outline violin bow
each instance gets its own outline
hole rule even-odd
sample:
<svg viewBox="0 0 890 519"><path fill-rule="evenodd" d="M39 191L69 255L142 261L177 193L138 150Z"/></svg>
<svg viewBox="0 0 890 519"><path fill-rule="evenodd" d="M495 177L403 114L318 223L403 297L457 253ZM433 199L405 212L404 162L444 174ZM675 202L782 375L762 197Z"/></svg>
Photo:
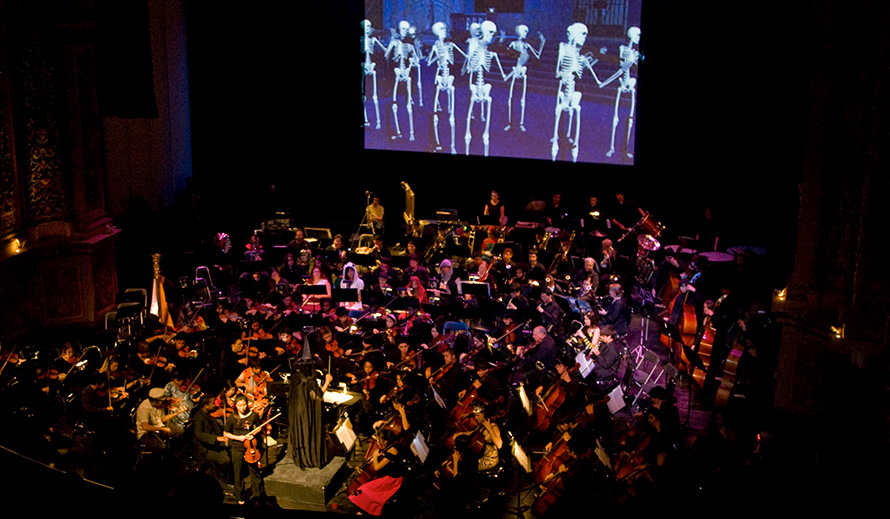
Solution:
<svg viewBox="0 0 890 519"><path fill-rule="evenodd" d="M9 361L9 360L16 351L18 344L16 344L7 356L2 366L0 366L0 374L3 374L2 373Z"/></svg>
<svg viewBox="0 0 890 519"><path fill-rule="evenodd" d="M188 394L190 390L197 380L201 375L206 367L206 366L201 368L198 373L192 380L190 384L189 384L184 392Z"/></svg>

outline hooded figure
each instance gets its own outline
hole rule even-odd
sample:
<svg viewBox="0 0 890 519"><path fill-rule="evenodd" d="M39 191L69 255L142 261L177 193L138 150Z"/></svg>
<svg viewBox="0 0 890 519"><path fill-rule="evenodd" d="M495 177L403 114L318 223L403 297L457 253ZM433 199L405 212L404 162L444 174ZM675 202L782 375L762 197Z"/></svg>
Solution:
<svg viewBox="0 0 890 519"><path fill-rule="evenodd" d="M323 390L318 384L315 377L315 366L313 361L295 363L290 384L288 399L288 416L289 420L288 443L289 455L293 458L296 465L301 469L325 466L329 460L324 438L325 425L323 421Z"/></svg>
<svg viewBox="0 0 890 519"><path fill-rule="evenodd" d="M359 289L359 300L355 302L345 302L341 304L351 311L362 311L361 292L365 287L363 280L359 277L355 265L351 262L344 264L341 280L339 284L339 288L352 289Z"/></svg>

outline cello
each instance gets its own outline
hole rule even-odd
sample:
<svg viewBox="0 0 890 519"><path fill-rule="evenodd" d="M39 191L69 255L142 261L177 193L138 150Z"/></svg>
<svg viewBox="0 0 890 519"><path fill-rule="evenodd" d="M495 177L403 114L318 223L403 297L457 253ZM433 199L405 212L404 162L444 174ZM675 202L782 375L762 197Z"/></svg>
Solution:
<svg viewBox="0 0 890 519"><path fill-rule="evenodd" d="M548 389L536 404L533 414L531 430L538 432L544 432L550 427L555 411L563 404L567 396L567 391L564 385L564 380L561 375Z"/></svg>

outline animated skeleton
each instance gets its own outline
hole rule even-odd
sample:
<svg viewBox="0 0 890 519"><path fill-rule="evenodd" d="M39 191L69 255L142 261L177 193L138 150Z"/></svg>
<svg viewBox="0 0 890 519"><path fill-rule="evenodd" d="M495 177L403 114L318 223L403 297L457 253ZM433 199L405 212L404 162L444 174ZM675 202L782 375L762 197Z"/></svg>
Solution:
<svg viewBox="0 0 890 519"><path fill-rule="evenodd" d="M422 45L416 39L416 26L411 26L408 31L408 35L411 41L411 44L414 48L415 58L413 62L414 66L417 70L417 83L418 103L420 107L423 107L423 94L421 80L421 62L423 58L421 50Z"/></svg>
<svg viewBox="0 0 890 519"><path fill-rule="evenodd" d="M364 56L364 60L362 63L362 69L363 73L362 80L363 104L364 108L364 126L370 126L368 119L367 112L365 88L366 77L371 76L372 80L373 90L372 97L374 104L376 116L376 129L381 129L380 116L377 92L377 82L376 65L371 58L375 51L375 46L379 46L382 50L386 51L386 47L373 35L373 28L371 23L368 19L361 21L361 24L364 34L361 38L362 52Z"/></svg>
<svg viewBox="0 0 890 519"><path fill-rule="evenodd" d="M467 41L467 50L466 55L467 57L461 67L461 74L464 75L468 73L470 64L474 59L474 57L482 47L481 44L482 35L481 24L477 23L471 23L469 29L470 37ZM481 120L485 121L484 109L480 105L480 112ZM473 77L470 73L469 86L473 86Z"/></svg>
<svg viewBox="0 0 890 519"><path fill-rule="evenodd" d="M573 162L577 161L579 149L581 98L582 94L575 91L575 76L580 79L585 68L589 69L597 83L600 83L592 67L598 60L594 59L589 55L580 55L580 49L585 43L588 32L587 26L582 23L575 23L567 28L568 43L560 43L556 75L560 80L559 90L555 112L555 121L551 152L552 158L555 162L559 147L558 138L559 123L562 112L568 112L567 136L572 144L572 152ZM574 139L570 137L571 133L573 116L576 117Z"/></svg>
<svg viewBox="0 0 890 519"><path fill-rule="evenodd" d="M507 79L498 57L497 53L488 50L488 46L492 41L497 30L495 23L487 20L481 24L482 37L473 53L468 56L467 67L471 79L470 90L471 96L466 123L465 143L466 147L466 154L469 155L470 142L472 138L470 126L473 107L478 102L483 109L484 117L486 123L483 135L484 155L489 156L489 136L492 99L490 94L492 86L490 83L485 83L484 73L490 71L492 61L496 62L502 78Z"/></svg>
<svg viewBox="0 0 890 519"><path fill-rule="evenodd" d="M433 112L433 123L437 152L442 150L438 129L439 115L441 108L439 101L440 92L445 92L447 97L447 106L448 116L451 132L451 153L456 155L455 138L455 118L454 114L455 98L454 76L450 73L450 66L454 64L454 54L455 50L467 58L463 51L451 41L446 42L447 28L443 22L437 22L432 27L432 31L438 38L434 44L428 56L428 66L436 60L437 66L435 79L436 89Z"/></svg>
<svg viewBox="0 0 890 519"><path fill-rule="evenodd" d="M523 82L523 88L522 97L520 102L521 110L520 123L519 127L522 132L526 131L524 124L524 118L526 102L527 80L527 68L526 64L529 60L530 54L539 60L546 40L541 32L537 33L540 40L540 44L537 50L525 41L528 35L529 28L523 24L516 27L517 40L510 43L509 47L519 53L518 61L511 71L507 76L507 80L512 78L508 100L508 124L503 130L508 131L511 129L512 121L512 99L515 82L517 78L521 78Z"/></svg>
<svg viewBox="0 0 890 519"><path fill-rule="evenodd" d="M630 76L630 69L639 62L641 55L632 45L640 43L640 29L632 26L628 30L629 44L619 46L620 68L611 76L599 84L599 88L603 88L614 80L619 78L619 86L616 96L612 127L610 148L605 156L610 157L615 153L615 134L619 119L618 114L620 100L623 93L631 93L631 105L628 120L625 148L627 157L633 159L633 154L629 150L629 142L632 129L635 110L636 78Z"/></svg>
<svg viewBox="0 0 890 519"><path fill-rule="evenodd" d="M412 90L410 74L416 60L415 47L404 40L410 30L410 24L406 21L399 21L399 33L394 33L385 53L385 58L393 60L397 65L394 69L395 77L393 92L392 110L396 128L396 134L391 139L402 138L398 120L398 111L397 94L399 85L404 83L406 88L407 96L406 106L409 118L410 135L409 140L414 142L413 105Z"/></svg>

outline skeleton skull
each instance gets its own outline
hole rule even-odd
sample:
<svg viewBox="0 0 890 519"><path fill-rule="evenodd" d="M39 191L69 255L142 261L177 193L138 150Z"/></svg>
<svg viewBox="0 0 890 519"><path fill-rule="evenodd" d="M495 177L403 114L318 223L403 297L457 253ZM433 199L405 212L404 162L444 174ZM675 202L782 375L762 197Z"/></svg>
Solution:
<svg viewBox="0 0 890 519"><path fill-rule="evenodd" d="M482 41L487 44L490 44L493 40L495 33L496 35L497 29L496 24L491 21L487 20L482 23L481 27L482 35Z"/></svg>
<svg viewBox="0 0 890 519"><path fill-rule="evenodd" d="M447 29L445 24L442 22L436 22L432 27L432 31L434 35L441 39L445 39Z"/></svg>
<svg viewBox="0 0 890 519"><path fill-rule="evenodd" d="M529 32L529 28L525 25L523 24L519 24L515 29L515 31L520 40L523 40L527 38Z"/></svg>
<svg viewBox="0 0 890 519"><path fill-rule="evenodd" d="M368 20L366 19L361 22L361 26L364 32L365 36L369 36L372 34L373 30L372 23Z"/></svg>
<svg viewBox="0 0 890 519"><path fill-rule="evenodd" d="M407 36L410 29L410 23L404 20L399 22L398 27L399 33L401 37L401 38L405 38Z"/></svg>
<svg viewBox="0 0 890 519"><path fill-rule="evenodd" d="M582 47L585 43L588 32L588 28L584 23L576 22L568 27L567 32L569 43L573 44L578 47Z"/></svg>
<svg viewBox="0 0 890 519"><path fill-rule="evenodd" d="M628 29L627 35L634 44L639 44L640 40L641 30L637 27L633 26Z"/></svg>
<svg viewBox="0 0 890 519"><path fill-rule="evenodd" d="M472 37L476 38L480 38L481 36L481 25L475 22L470 25L469 31Z"/></svg>

